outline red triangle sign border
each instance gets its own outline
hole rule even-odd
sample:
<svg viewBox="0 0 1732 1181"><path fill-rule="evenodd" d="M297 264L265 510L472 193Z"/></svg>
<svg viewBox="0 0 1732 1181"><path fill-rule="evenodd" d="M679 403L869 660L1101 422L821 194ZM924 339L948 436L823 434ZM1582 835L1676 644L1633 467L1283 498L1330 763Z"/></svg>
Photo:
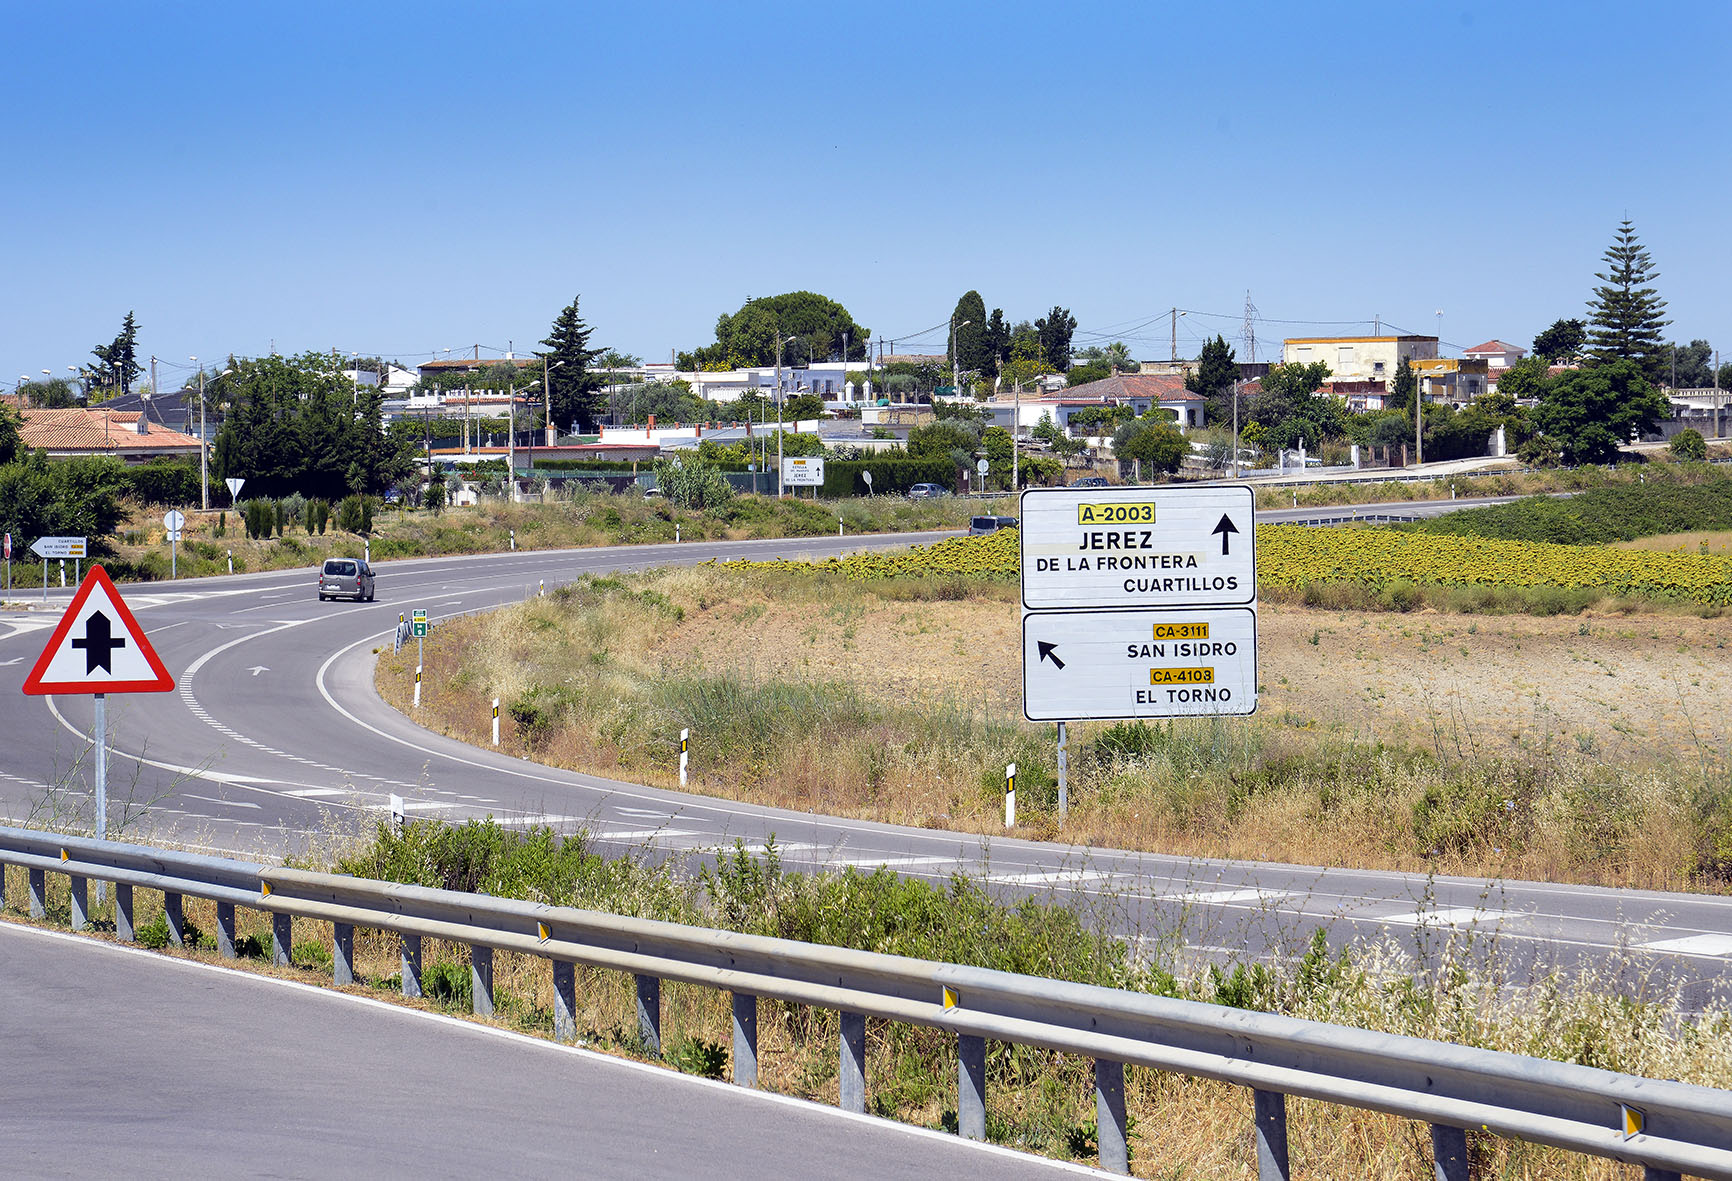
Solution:
<svg viewBox="0 0 1732 1181"><path fill-rule="evenodd" d="M161 692L173 690L176 684L101 564L92 564L40 656L22 685L22 692L29 695L94 694L129 692ZM126 635L132 640L154 674L154 678L123 681L58 681L45 683L43 679L54 657L66 641L80 610L90 596L100 586L115 609Z"/></svg>

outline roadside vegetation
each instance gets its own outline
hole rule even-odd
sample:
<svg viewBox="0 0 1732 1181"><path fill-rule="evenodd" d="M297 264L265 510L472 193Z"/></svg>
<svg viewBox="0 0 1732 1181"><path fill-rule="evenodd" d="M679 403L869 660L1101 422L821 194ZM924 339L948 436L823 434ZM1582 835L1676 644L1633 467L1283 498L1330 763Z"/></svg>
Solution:
<svg viewBox="0 0 1732 1181"><path fill-rule="evenodd" d="M1685 1015L1663 988L1639 979L1621 993L1602 980L1513 985L1503 978L1494 946L1421 928L1405 941L1333 954L1317 933L1292 931L1290 956L1266 965L1177 963L1161 932L1133 932L1139 940L1097 933L1114 926L1112 913L1088 914L1034 900L1004 906L975 881L924 882L882 870L800 875L784 871L774 849L727 851L699 870L637 858L605 859L587 850L582 833L514 832L485 821L452 828L421 820L399 831L381 826L314 868L813 942L964 963L1424 1037L1716 1087L1732 1087L1732 1020L1721 1008ZM1256 1173L1249 1097L1238 1088L1132 1068L1125 1075L1134 1175L1250 1178ZM578 1043L714 1079L730 1077L730 1008L724 993L665 981L659 1057L640 1040L630 975L578 968ZM1017 1149L1092 1163L1096 1145L1089 1061L1032 1048L990 1043L987 1063L988 1137ZM1302 1170L1322 1176L1408 1178L1428 1166L1426 1128L1374 1113L1296 1099L1289 1102L1291 1152ZM939 1031L871 1021L868 1035L867 1102L871 1113L936 1129L955 1131L955 1041ZM764 1088L825 1104L837 1102L836 1014L767 1000L759 1013L759 1079ZM466 947L429 939L423 944L423 1001L401 1001L398 941L389 933L355 931L356 991L451 1015L467 1015L472 1001ZM495 953L495 1024L546 1038L553 1025L552 973L538 957ZM267 915L239 910L236 946L248 970L314 982L331 979L330 926L297 919L289 968L275 968ZM1476 1134L1470 1139L1477 1175L1595 1179L1622 1177L1619 1165ZM188 949L169 950L159 894L139 890L135 913L144 945L216 963L214 904L186 899ZM70 911L64 876L50 874L47 925L66 926ZM24 870L7 868L8 917L23 922ZM112 933L112 909L97 905L96 931ZM1107 913L1124 900L1097 903Z"/></svg>

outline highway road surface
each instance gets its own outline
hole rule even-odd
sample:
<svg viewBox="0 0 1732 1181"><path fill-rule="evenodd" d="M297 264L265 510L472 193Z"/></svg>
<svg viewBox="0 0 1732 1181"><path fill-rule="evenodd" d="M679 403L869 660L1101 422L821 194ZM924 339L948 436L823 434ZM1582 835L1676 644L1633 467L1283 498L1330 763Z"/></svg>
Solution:
<svg viewBox="0 0 1732 1181"><path fill-rule="evenodd" d="M1094 1173L947 1135L742 1088L348 994L0 922L0 1040L7 1058L0 1077L0 1164L7 1177L346 1177L855 1178L1043 1178Z"/></svg>
<svg viewBox="0 0 1732 1181"><path fill-rule="evenodd" d="M381 702L372 687L373 649L389 643L400 611L423 606L433 618L486 609L590 573L734 557L811 556L931 539L934 535L681 544L381 562L376 604L319 603L310 569L130 588L127 598L179 684L174 693L111 698L111 815L132 803L160 831L193 846L267 856L302 847L313 833L369 827L397 794L410 814L456 821L491 815L508 824L586 828L602 850L654 849L692 859L740 840L756 848L773 834L790 867L888 866L901 873L941 881L958 872L981 876L1006 893L1049 896L1081 906L1098 923L1181 957L1221 960L1298 950L1321 925L1335 942L1382 940L1423 969L1449 944L1469 943L1513 978L1585 965L1661 995L1675 987L1687 1007L1724 997L1732 960L1732 898L1183 858L913 829L765 808L551 769L430 734ZM91 702L82 696L27 700L15 692L56 615L42 612L0 619L0 751L0 809L17 821L56 796L62 809L89 805L85 789L50 786L87 779ZM1301 513L1259 513L1262 522L1305 515Z"/></svg>

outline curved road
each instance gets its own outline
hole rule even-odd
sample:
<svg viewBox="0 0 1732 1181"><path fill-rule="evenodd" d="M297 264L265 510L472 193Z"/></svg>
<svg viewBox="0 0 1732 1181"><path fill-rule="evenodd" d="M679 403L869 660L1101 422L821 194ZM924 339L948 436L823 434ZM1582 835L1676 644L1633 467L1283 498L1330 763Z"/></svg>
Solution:
<svg viewBox="0 0 1732 1181"><path fill-rule="evenodd" d="M1048 1178L1091 1171L884 1120L706 1080L369 998L0 922L0 1035L8 1060L0 1076L0 1133L8 1176L534 1176L808 1178L861 1176L863 1161L878 1178Z"/></svg>
<svg viewBox="0 0 1732 1181"><path fill-rule="evenodd" d="M1703 1005L1732 975L1732 898L1179 858L896 827L733 803L551 769L430 734L383 704L372 687L373 648L389 642L399 611L424 606L432 618L486 609L588 573L733 557L803 556L934 539L929 535L666 545L382 562L376 604L318 603L309 570L136 587L126 596L179 684L176 693L111 697L111 817L131 804L167 835L192 845L268 856L302 846L314 834L366 825L398 794L411 814L454 820L492 815L506 823L585 827L602 848L657 847L671 855L697 856L740 839L756 847L773 833L790 866L878 866L942 881L956 871L988 878L1006 892L1057 895L1091 910L1097 922L1182 954L1217 958L1297 951L1317 926L1328 927L1333 942L1387 938L1422 968L1449 942L1466 940L1515 978L1586 963L1651 990L1678 987L1687 1006ZM60 813L90 806L82 789L56 792L47 785L88 779L89 698L25 699L15 691L58 613L0 619L0 692L11 705L0 714L0 808L17 821L52 797ZM1466 507L1461 501L1372 507L1404 512ZM1259 513L1269 523L1340 510Z"/></svg>

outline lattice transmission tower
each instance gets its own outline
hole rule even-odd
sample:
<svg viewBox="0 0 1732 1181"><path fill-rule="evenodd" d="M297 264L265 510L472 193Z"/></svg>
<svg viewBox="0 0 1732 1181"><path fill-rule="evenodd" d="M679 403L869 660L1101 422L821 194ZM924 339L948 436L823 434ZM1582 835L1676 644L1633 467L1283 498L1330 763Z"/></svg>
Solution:
<svg viewBox="0 0 1732 1181"><path fill-rule="evenodd" d="M1258 317L1258 311L1252 300L1249 290L1247 290L1245 304L1242 337L1245 348L1246 360L1252 363L1256 362L1257 346L1255 328L1255 322Z"/></svg>

